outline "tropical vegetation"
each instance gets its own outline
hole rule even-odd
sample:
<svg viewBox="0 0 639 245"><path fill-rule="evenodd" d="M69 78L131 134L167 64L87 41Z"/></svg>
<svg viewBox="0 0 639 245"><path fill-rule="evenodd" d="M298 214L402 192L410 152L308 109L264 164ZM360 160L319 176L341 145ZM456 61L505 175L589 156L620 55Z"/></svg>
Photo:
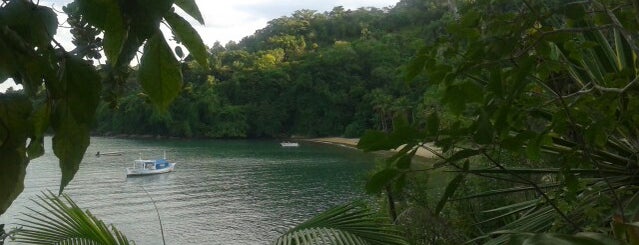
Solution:
<svg viewBox="0 0 639 245"><path fill-rule="evenodd" d="M440 22L444 5L438 4L434 10L420 1L404 1L393 8L363 8L352 10L336 7L322 14L312 10L299 10L290 15L269 21L267 26L236 43L230 42L223 46L215 42L210 49L209 66L201 66L188 56L182 66L185 83L180 94L166 112L160 112L147 105L148 98L140 89L133 76L125 85L126 89L116 105L103 104L98 108L95 133L102 135L143 135L203 138L276 138L297 135L310 137L343 135L349 137L358 137L367 129L390 130L393 115L414 113L420 105L427 84L421 83L406 84L403 80L400 67L416 53L425 38L434 39L427 34L439 32L436 27L422 27L416 23ZM424 17L420 11L427 13Z"/></svg>
<svg viewBox="0 0 639 245"><path fill-rule="evenodd" d="M637 244L637 185L635 174L637 167L636 117L637 49L637 1L473 1L459 5L458 18L448 24L446 35L440 36L437 42L420 50L409 66L407 76L414 82L428 82L436 92L441 106L432 111L423 124L396 123L393 132L370 131L359 143L364 150L386 150L405 145L400 152L391 158L385 168L374 175L369 184L369 191L380 192L387 186L416 185L409 180L421 169L410 164L410 159L418 147L434 151L442 159L432 167L445 169L451 175L449 183L437 200L429 204L404 193L403 212L425 209L425 216L443 217L448 231L417 231L414 243L457 243L445 236L446 232L459 231L471 242L493 244ZM410 226L425 222L411 217L405 222ZM412 79L421 72L425 79ZM420 240L422 235L428 235L431 240Z"/></svg>
<svg viewBox="0 0 639 245"><path fill-rule="evenodd" d="M16 230L12 239L23 244L59 244L126 245L135 243L131 241L121 232L111 225L107 225L87 211L83 211L66 193L58 196L50 192L41 194L35 202L39 208L29 208L32 214L25 214L25 218L21 219L21 227ZM297 226L279 237L273 244L362 244L403 245L408 244L393 226L385 219L381 217L361 203L351 203L332 208ZM162 232L164 245L164 236Z"/></svg>
<svg viewBox="0 0 639 245"><path fill-rule="evenodd" d="M174 4L201 22L201 16L192 1L164 1L158 5L139 0L126 4L114 1L77 1L65 8L74 30L76 50L64 51L52 37L57 25L52 10L23 0L3 1L0 16L0 60L17 60L19 65L0 61L0 78L11 77L25 87L24 91L0 95L0 153L4 170L0 175L0 215L21 191L27 161L42 154L42 137L46 131L54 134L53 150L61 160L62 188L72 179L89 139L89 132L108 135L129 134L213 138L241 138L305 136L362 136L358 147L367 151L400 149L372 174L365 189L380 196L380 213L349 205L338 207L287 232L277 242L284 244L324 243L365 244L367 231L384 244L444 244L477 243L494 244L639 244L639 195L637 191L638 111L639 2L633 0L567 1L495 0L401 0L394 8L345 10L339 6L326 13L304 10L270 21L267 27L240 41L204 47L192 28L170 8ZM170 25L177 39L191 52L186 57L180 47L171 51L157 28L161 18ZM432 165L413 161L418 149L429 150L438 157ZM138 67L128 66L138 48L144 45L144 54ZM107 63L93 67L88 61L106 55ZM379 216L391 216L393 227L378 221ZM140 8L150 8L148 15L129 15ZM434 180L447 182L441 189L432 186ZM167 69L168 74L152 72Z"/></svg>
<svg viewBox="0 0 639 245"><path fill-rule="evenodd" d="M176 39L180 41L203 66L207 65L206 49L199 36L185 19L176 13L176 6L203 24L202 16L193 0L163 1L136 0L123 2L111 1L79 0L65 6L64 11L69 14L68 22L72 27L74 50L67 50L54 38L59 26L56 12L51 8L27 0L11 0L0 2L0 79L3 83L9 78L22 86L23 90L0 95L0 156L2 156L0 176L0 215L2 215L24 188L23 183L29 161L43 155L44 133L53 135L52 145L53 151L58 158L62 175L59 193L70 182L77 171L90 139L91 128L94 124L96 110L101 98L111 102L131 72L129 65L142 45L144 49L137 72L137 80L153 103L160 109L165 108L177 95L182 83L182 74L179 61L170 48L160 28L160 21L167 23ZM98 60L103 54L106 59L105 65Z"/></svg>
<svg viewBox="0 0 639 245"><path fill-rule="evenodd" d="M105 244L122 245L135 244L128 240L124 234L112 226L107 226L105 223L94 216L88 211L84 212L70 197L65 194L57 196L49 191L38 197L38 201L34 201L41 210L30 208L33 214L25 214L26 217L21 220L22 225L15 235L15 240L27 244Z"/></svg>

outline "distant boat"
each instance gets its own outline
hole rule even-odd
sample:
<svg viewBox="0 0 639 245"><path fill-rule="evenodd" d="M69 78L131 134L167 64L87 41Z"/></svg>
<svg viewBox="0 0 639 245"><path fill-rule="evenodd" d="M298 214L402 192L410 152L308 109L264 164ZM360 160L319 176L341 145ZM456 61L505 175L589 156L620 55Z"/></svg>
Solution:
<svg viewBox="0 0 639 245"><path fill-rule="evenodd" d="M122 152L104 152L102 154L99 150L96 154L96 157L105 156L120 156L124 153Z"/></svg>
<svg viewBox="0 0 639 245"><path fill-rule="evenodd" d="M161 159L151 160L147 160L139 159L134 161L133 167L126 168L127 176L136 176L157 174L166 173L173 171L176 163L167 161L165 156Z"/></svg>
<svg viewBox="0 0 639 245"><path fill-rule="evenodd" d="M279 144L283 147L299 147L299 143L295 142L282 142Z"/></svg>

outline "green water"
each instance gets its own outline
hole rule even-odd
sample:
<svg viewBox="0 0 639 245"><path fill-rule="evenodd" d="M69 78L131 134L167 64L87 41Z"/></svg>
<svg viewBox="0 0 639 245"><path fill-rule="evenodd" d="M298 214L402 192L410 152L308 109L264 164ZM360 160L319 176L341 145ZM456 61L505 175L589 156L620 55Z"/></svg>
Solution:
<svg viewBox="0 0 639 245"><path fill-rule="evenodd" d="M142 140L93 138L78 174L65 191L82 207L88 209L108 223L112 223L138 244L161 244L159 225L151 200L155 200L163 223L167 244L269 244L283 231L332 206L365 197L363 189L366 174L373 168L373 156L341 147L302 142L300 148L283 148L275 141L231 140ZM30 163L23 193L0 219L0 223L14 223L21 212L30 212L24 207L35 207L29 200L45 189L57 190L60 176L56 159L49 148L46 154ZM126 178L124 169L141 155L145 158L161 157L164 150L168 159L177 162L175 172L152 176ZM123 156L112 156L94 157L95 152L122 151Z"/></svg>

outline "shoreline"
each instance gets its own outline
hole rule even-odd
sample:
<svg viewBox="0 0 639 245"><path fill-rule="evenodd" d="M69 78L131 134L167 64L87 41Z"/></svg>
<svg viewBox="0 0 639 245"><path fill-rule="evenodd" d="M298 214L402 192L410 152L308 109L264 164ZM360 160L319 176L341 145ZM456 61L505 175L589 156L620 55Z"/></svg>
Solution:
<svg viewBox="0 0 639 245"><path fill-rule="evenodd" d="M358 150L357 146L359 138L330 137L321 137L319 138L291 138L291 140L296 141L302 141L339 146L348 148ZM95 135L94 133L93 137L115 138L124 139L142 139L157 140L162 139L189 140L208 139L206 138L186 138L166 136L154 135L123 134L113 135ZM419 148L415 154L415 156L428 160L432 160L437 159L437 156L431 152L423 148ZM398 152L402 146L397 148L389 151L375 151L378 153L383 153ZM430 146L436 150L438 150L438 147Z"/></svg>
<svg viewBox="0 0 639 245"><path fill-rule="evenodd" d="M331 137L324 137L322 138L317 138L297 139L299 140L318 143L336 145L350 148L360 150L356 147L359 141L359 138L353 138ZM427 159L437 159L437 156L431 152L423 148L419 148L415 154L416 156ZM398 152L401 148L401 146L391 151L394 152Z"/></svg>

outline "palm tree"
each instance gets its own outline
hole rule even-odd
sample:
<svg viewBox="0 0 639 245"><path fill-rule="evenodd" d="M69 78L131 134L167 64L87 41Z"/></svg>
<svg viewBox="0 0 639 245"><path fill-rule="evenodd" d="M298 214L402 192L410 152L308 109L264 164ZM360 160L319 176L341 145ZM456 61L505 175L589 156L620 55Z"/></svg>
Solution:
<svg viewBox="0 0 639 245"><path fill-rule="evenodd" d="M28 244L52 244L69 245L73 244L102 245L126 245L131 244L125 235L112 226L105 225L102 221L93 216L89 211L83 211L70 197L65 194L57 196L49 191L40 196L34 201L42 210L29 209L33 214L23 214L27 219L20 219L22 228L15 235L16 241Z"/></svg>
<svg viewBox="0 0 639 245"><path fill-rule="evenodd" d="M119 231L113 226L108 226L87 211L83 211L68 195L55 196L52 192L47 192L33 201L44 210L29 209L33 214L22 214L28 217L27 219L20 219L22 228L16 231L15 237L17 241L27 244L54 244L69 245L73 244L92 245L124 245L133 244ZM399 234L397 230L383 218L359 202L342 205L326 211L303 223L291 229L278 238L274 243L278 245L291 244L299 245L324 244L358 245L362 244L379 245L409 245Z"/></svg>
<svg viewBox="0 0 639 245"><path fill-rule="evenodd" d="M384 218L378 218L376 214L361 204L355 203L350 203L332 208L293 228L278 238L275 244L282 245L341 244L345 245L349 244L356 245L408 245L404 238L398 235L397 230L388 223L384 223Z"/></svg>

